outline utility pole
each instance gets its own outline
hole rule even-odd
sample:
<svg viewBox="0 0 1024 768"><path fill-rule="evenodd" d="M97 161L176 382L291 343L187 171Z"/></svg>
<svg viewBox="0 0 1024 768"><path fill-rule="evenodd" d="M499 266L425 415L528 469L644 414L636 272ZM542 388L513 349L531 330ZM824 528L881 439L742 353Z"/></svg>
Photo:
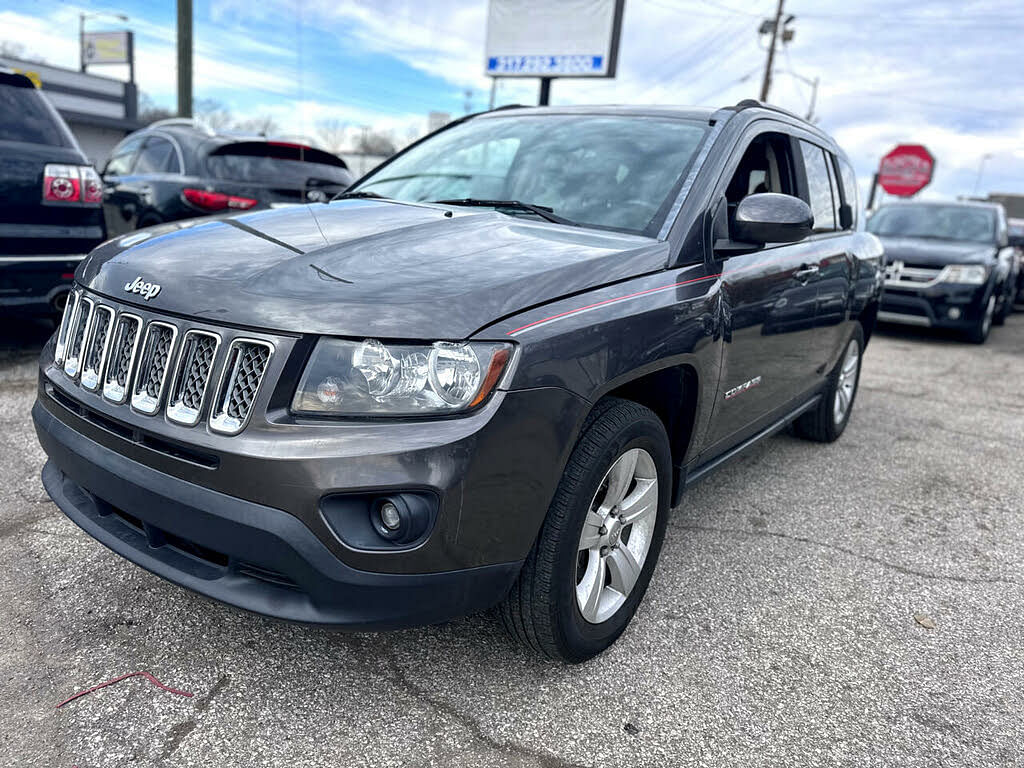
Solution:
<svg viewBox="0 0 1024 768"><path fill-rule="evenodd" d="M548 106L550 101L550 94L551 82L553 78L549 77L540 77L540 88L538 106Z"/></svg>
<svg viewBox="0 0 1024 768"><path fill-rule="evenodd" d="M192 117L193 110L192 87L192 57L193 47L192 24L192 0L177 0L177 93L178 115L182 117Z"/></svg>
<svg viewBox="0 0 1024 768"><path fill-rule="evenodd" d="M766 64L763 77L760 99L763 103L767 101L771 83L773 65L777 41L783 10L784 0L778 0L777 9L773 22L771 22L771 35Z"/></svg>

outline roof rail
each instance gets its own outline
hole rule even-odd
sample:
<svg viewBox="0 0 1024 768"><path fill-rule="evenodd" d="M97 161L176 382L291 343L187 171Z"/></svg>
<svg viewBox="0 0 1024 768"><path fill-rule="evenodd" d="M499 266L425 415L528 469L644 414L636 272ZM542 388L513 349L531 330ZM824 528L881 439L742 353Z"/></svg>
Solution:
<svg viewBox="0 0 1024 768"><path fill-rule="evenodd" d="M737 113L746 109L759 108L780 113L799 120L802 122L807 122L805 119L790 111L774 105L754 99L747 98L740 101L732 107L724 107Z"/></svg>
<svg viewBox="0 0 1024 768"><path fill-rule="evenodd" d="M155 121L147 126L147 128L166 127L189 127L198 129L210 135L215 135L215 131L207 124L199 118L179 117L173 117Z"/></svg>

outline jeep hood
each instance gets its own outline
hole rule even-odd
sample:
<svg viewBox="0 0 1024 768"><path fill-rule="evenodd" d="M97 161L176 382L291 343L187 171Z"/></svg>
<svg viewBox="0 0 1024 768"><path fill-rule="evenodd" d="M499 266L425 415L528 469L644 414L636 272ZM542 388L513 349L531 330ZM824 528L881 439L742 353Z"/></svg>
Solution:
<svg viewBox="0 0 1024 768"><path fill-rule="evenodd" d="M951 264L967 264L974 263L987 264L992 262L996 254L996 246L978 242L953 241L929 238L920 238L879 236L884 248L887 264L898 260L912 266L941 267Z"/></svg>
<svg viewBox="0 0 1024 768"><path fill-rule="evenodd" d="M568 294L665 268L668 244L646 237L558 225L492 211L369 200L350 200L324 205L299 206L217 219L203 219L158 226L116 238L98 247L80 267L77 278L85 286L117 301L210 321L286 332L415 339L462 339L499 319ZM138 277L161 288L149 301L124 288Z"/></svg>

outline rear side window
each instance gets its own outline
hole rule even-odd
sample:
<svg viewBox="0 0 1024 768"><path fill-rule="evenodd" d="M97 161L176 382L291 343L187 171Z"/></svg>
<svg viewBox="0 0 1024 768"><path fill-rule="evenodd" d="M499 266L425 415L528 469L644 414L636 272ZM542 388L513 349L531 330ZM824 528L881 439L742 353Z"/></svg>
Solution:
<svg viewBox="0 0 1024 768"><path fill-rule="evenodd" d="M146 142L139 155L133 171L138 174L145 173L180 173L178 160L173 146L170 141L157 137L151 137Z"/></svg>
<svg viewBox="0 0 1024 768"><path fill-rule="evenodd" d="M859 203L856 179L852 166L844 159L838 157L837 161L840 178L840 187L842 194L842 204L848 208L849 216L847 221L840 221L841 225L845 224L847 229L856 229L859 215Z"/></svg>
<svg viewBox="0 0 1024 768"><path fill-rule="evenodd" d="M809 198L808 202L811 208L814 218L814 232L820 232L834 231L836 227L835 209L829 172L824 151L819 147L801 140L800 145L807 179Z"/></svg>
<svg viewBox="0 0 1024 768"><path fill-rule="evenodd" d="M33 88L10 85L0 81L0 140L67 147L72 145L57 116L44 101L45 97Z"/></svg>
<svg viewBox="0 0 1024 768"><path fill-rule="evenodd" d="M130 137L116 147L104 171L104 175L125 175L130 171L134 160L142 141L142 137Z"/></svg>
<svg viewBox="0 0 1024 768"><path fill-rule="evenodd" d="M242 142L218 147L208 156L206 162L209 173L215 178L232 181L289 186L302 186L310 183L343 186L350 184L353 178L341 160L320 150L300 148L290 145L279 145L266 142Z"/></svg>

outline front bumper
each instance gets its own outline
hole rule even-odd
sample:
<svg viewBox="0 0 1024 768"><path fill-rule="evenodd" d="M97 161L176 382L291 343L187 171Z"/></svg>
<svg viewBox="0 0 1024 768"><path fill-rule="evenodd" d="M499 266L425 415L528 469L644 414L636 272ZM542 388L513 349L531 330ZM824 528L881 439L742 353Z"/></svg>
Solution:
<svg viewBox="0 0 1024 768"><path fill-rule="evenodd" d="M878 316L878 321L912 325L956 329L966 329L975 325L981 316L988 293L988 286L966 286L951 284L939 284L920 290L885 287L882 297Z"/></svg>
<svg viewBox="0 0 1024 768"><path fill-rule="evenodd" d="M38 437L49 459L43 473L45 488L64 513L93 537L126 558L171 581L228 604L273 617L359 629L400 627L433 623L482 610L501 600L515 578L540 528L586 402L556 388L499 393L485 410L464 419L401 425L363 426L282 424L256 420L238 437L217 436L202 427L184 430L163 420L106 407L98 397L62 385L62 374L52 364L52 344L44 350L38 399L32 411ZM424 489L439 497L437 519L426 540L409 550L372 552L350 548L334 534L323 518L319 499L332 493ZM218 460L215 467L197 467L187 454L174 456L169 438L181 439L184 434Z"/></svg>

